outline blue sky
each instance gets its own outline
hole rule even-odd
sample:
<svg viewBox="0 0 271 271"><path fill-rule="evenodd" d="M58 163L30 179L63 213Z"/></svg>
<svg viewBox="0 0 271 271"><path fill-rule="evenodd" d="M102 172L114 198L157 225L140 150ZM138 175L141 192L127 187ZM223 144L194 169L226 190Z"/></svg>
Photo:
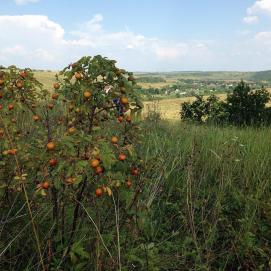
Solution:
<svg viewBox="0 0 271 271"><path fill-rule="evenodd" d="M0 64L6 65L15 64L21 67L28 66L33 68L52 69L58 69L84 55L90 55L101 54L117 60L120 66L133 71L163 71L186 70L262 70L271 69L271 0L155 0L140 0L134 1L112 0L73 1L55 0L2 0L0 12Z"/></svg>

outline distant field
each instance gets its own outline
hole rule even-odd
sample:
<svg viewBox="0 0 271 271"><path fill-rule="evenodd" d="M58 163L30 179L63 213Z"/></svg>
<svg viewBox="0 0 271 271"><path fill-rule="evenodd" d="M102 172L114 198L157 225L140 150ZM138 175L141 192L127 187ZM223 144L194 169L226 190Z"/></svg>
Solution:
<svg viewBox="0 0 271 271"><path fill-rule="evenodd" d="M138 83L138 85L144 88L151 88L149 87L156 88L161 88L167 86L171 84L175 84L173 83L177 81L173 80L167 80L166 82L152 83Z"/></svg>
<svg viewBox="0 0 271 271"><path fill-rule="evenodd" d="M39 81L43 84L45 88L49 90L52 89L53 85L53 84L55 81L55 75L57 72L58 71L53 72L53 71L51 72L44 71L40 72L34 72L35 75L38 81Z"/></svg>

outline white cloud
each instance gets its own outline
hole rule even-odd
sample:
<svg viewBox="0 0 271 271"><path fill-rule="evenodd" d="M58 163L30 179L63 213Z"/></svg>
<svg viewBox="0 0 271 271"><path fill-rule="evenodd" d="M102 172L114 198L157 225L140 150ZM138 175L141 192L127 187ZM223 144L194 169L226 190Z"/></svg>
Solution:
<svg viewBox="0 0 271 271"><path fill-rule="evenodd" d="M24 53L24 49L23 47L19 45L15 45L15 46L4 48L3 48L1 52L3 53L1 54L8 55L23 55Z"/></svg>
<svg viewBox="0 0 271 271"><path fill-rule="evenodd" d="M271 0L259 0L255 2L252 6L247 9L247 13L250 14L255 14L261 12L265 12L271 15Z"/></svg>
<svg viewBox="0 0 271 271"><path fill-rule="evenodd" d="M35 50L29 55L33 58L36 59L40 59L44 61L53 63L55 56L51 53L46 50L42 49L43 48L39 48Z"/></svg>
<svg viewBox="0 0 271 271"><path fill-rule="evenodd" d="M117 32L108 32L103 26L103 16L98 14L88 21L83 23L72 31L65 31L63 27L58 23L51 20L46 16L40 15L0 16L0 64L7 65L15 64L21 67L27 67L47 69L59 69L76 60L84 55L93 55L100 54L117 60L120 67L130 70L144 71L153 70L161 71L164 70L206 70L229 69L246 69L250 61L250 68L255 69L259 68L258 62L262 64L261 68L271 66L271 53L268 45L270 40L268 32L263 32L252 38L250 34L241 37L247 42L237 43L235 42L223 47L223 45L216 42L191 40L189 41L170 41L149 37L130 31L127 27L125 30ZM258 57L254 56L254 52L259 52Z"/></svg>
<svg viewBox="0 0 271 271"><path fill-rule="evenodd" d="M265 14L267 14L271 16L271 0L259 0L255 2L251 7L247 8L247 16L243 18L243 22L247 24L254 24L258 23L260 18L259 17L258 15Z"/></svg>
<svg viewBox="0 0 271 271"><path fill-rule="evenodd" d="M259 21L259 17L257 16L247 16L243 18L243 22L247 24L255 24Z"/></svg>
<svg viewBox="0 0 271 271"><path fill-rule="evenodd" d="M15 0L15 3L18 5L24 5L30 3L36 3L40 0Z"/></svg>
<svg viewBox="0 0 271 271"><path fill-rule="evenodd" d="M62 50L64 42L64 29L58 24L48 19L48 16L36 15L23 15L21 16L0 16L0 38L1 42L0 47L0 55L2 56L2 60L6 59L3 64L7 65L14 64L22 66L43 67L49 67L54 61L53 65L61 61L58 57L62 58Z"/></svg>
<svg viewBox="0 0 271 271"><path fill-rule="evenodd" d="M102 27L101 23L103 20L103 16L100 14L96 14L91 20L85 23L86 28L90 31L96 32L101 31Z"/></svg>

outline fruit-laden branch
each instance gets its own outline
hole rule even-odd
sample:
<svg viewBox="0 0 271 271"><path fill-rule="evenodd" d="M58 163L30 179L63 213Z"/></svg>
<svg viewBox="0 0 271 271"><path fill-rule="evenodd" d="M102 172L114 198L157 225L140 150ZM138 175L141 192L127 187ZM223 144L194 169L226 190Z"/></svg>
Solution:
<svg viewBox="0 0 271 271"><path fill-rule="evenodd" d="M79 216L80 204L81 201L83 197L83 193L87 183L87 176L85 176L81 184L81 188L78 193L75 200L76 200L76 204L73 215L73 219L71 232L70 237L68 242L68 246L62 258L64 263L66 257L69 253L70 252L77 226ZM95 114L95 109L96 109L95 105L92 109L92 111L89 117L89 134L92 132L93 122Z"/></svg>

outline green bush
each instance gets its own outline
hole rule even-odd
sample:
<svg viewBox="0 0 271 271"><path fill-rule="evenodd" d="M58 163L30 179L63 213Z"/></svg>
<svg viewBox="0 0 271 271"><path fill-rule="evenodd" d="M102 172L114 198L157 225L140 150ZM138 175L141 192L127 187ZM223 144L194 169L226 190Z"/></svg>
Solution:
<svg viewBox="0 0 271 271"><path fill-rule="evenodd" d="M180 115L183 120L188 120L200 123L231 124L240 126L245 125L258 125L271 123L270 110L266 105L270 99L270 94L263 88L259 90L253 90L242 80L234 89L232 93L228 94L226 101L219 101L218 97L214 95L209 96L206 100L200 95L195 95L196 100L191 103L189 102L182 103Z"/></svg>
<svg viewBox="0 0 271 271"><path fill-rule="evenodd" d="M229 113L229 121L234 124L239 125L250 125L263 123L265 118L266 110L266 105L269 101L270 97L269 93L263 88L259 90L254 91L242 80L236 87L233 91L233 93L229 94L227 98L227 110Z"/></svg>
<svg viewBox="0 0 271 271"><path fill-rule="evenodd" d="M0 71L0 197L1 215L0 232L1 236L0 249L0 270L93 270L95 265L97 270L120 270L122 264L131 270L128 255L138 239L137 227L135 222L141 207L141 193L144 189L143 169L138 150L139 139L141 135L136 117L142 105L134 90L136 84L133 74L116 67L116 62L98 55L93 57L84 57L61 71L57 76L50 93L44 90L42 84L37 81L31 69L21 70L12 65L7 71ZM132 235L132 240L122 258L120 249Z"/></svg>
<svg viewBox="0 0 271 271"><path fill-rule="evenodd" d="M213 95L209 96L205 101L202 95L195 95L196 99L193 103L188 102L184 102L182 105L181 112L181 118L184 120L188 120L193 121L199 123L214 123L218 124L225 123L228 119L228 114L226 110L226 104L218 99L217 96Z"/></svg>

